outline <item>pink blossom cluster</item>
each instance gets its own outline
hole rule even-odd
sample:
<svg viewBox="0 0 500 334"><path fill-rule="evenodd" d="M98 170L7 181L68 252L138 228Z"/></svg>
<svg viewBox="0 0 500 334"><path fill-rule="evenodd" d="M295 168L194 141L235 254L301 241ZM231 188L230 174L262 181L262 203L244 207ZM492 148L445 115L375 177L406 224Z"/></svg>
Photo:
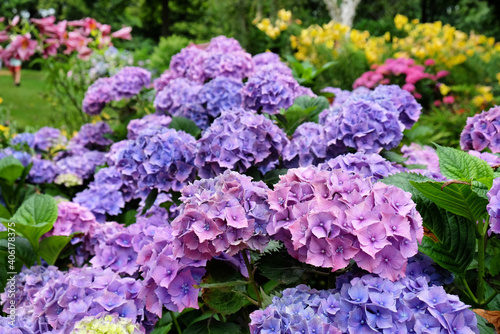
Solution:
<svg viewBox="0 0 500 334"><path fill-rule="evenodd" d="M80 20L72 21L63 20L56 23L55 15L39 19L30 19L29 32L21 34L22 29L16 29L20 21L19 16L15 16L4 30L0 30L0 57L7 65L11 59L18 59L23 61L27 61L38 51L45 58L51 57L61 52L65 54L71 54L76 51L80 59L88 59L92 53L94 48L104 48L111 45L112 38L131 39L131 27L126 27L115 32L111 33L111 26L106 24L99 23L94 19L88 17ZM13 36L11 41L9 36Z"/></svg>
<svg viewBox="0 0 500 334"><path fill-rule="evenodd" d="M378 183L373 184L369 179L337 169L330 171L320 171L317 167L311 167L292 169L275 185L274 190L268 191L270 209L277 211L272 217L267 227L268 233L276 239L283 241L289 253L300 261L320 267L331 268L335 270L345 268L352 259L363 269L394 281L404 276L408 258L416 254L423 235L422 219L418 212L410 194L396 187Z"/></svg>
<svg viewBox="0 0 500 334"><path fill-rule="evenodd" d="M376 64L372 65L372 71L368 71L362 74L353 84L353 88L357 88L363 86L372 89L379 85L387 85L395 82L395 77L404 76L404 82L401 88L413 94L415 98L419 99L423 96L417 91L416 86L421 80L428 79L435 82L438 87L440 83L436 81L448 75L449 71L440 71L435 74L428 73L428 68L424 65L417 65L413 59L409 58L400 58L392 59L386 59L385 64L379 65ZM426 62L426 65L431 64L431 62ZM448 99L444 102L449 102Z"/></svg>

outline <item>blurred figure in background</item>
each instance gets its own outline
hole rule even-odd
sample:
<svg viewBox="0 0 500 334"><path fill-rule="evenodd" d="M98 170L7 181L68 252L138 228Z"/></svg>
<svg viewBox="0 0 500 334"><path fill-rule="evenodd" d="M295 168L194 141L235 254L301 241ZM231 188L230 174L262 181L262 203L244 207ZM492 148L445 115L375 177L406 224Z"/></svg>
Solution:
<svg viewBox="0 0 500 334"><path fill-rule="evenodd" d="M15 86L20 86L21 74L21 60L15 58L11 58L9 61L9 68L12 74Z"/></svg>

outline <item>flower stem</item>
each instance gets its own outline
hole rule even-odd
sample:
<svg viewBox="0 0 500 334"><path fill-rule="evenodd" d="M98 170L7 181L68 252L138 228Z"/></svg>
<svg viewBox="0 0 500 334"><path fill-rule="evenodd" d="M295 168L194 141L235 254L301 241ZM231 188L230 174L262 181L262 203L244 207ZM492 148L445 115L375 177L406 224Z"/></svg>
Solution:
<svg viewBox="0 0 500 334"><path fill-rule="evenodd" d="M476 293L477 299L480 305L484 302L485 282L484 278L485 274L485 241L486 235L482 234L478 239L478 281Z"/></svg>
<svg viewBox="0 0 500 334"><path fill-rule="evenodd" d="M465 278L463 277L461 277L461 280L465 288L465 291L469 298L476 304L478 304L478 301L474 294L471 290Z"/></svg>
<svg viewBox="0 0 500 334"><path fill-rule="evenodd" d="M182 331L177 320L173 311L169 311L170 315L178 333L178 334L182 334Z"/></svg>
<svg viewBox="0 0 500 334"><path fill-rule="evenodd" d="M247 251L242 249L242 253L243 257L248 273L249 281L251 284L253 288L257 298L259 309L262 305L262 298L258 287L254 277L252 267L249 260L249 256Z"/></svg>

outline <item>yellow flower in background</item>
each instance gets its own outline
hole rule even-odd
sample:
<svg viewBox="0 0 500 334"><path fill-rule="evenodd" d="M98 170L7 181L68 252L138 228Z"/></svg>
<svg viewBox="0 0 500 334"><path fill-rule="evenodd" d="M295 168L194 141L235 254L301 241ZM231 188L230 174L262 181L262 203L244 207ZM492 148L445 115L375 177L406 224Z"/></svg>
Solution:
<svg viewBox="0 0 500 334"><path fill-rule="evenodd" d="M3 103L3 98L0 97L0 104Z"/></svg>
<svg viewBox="0 0 500 334"><path fill-rule="evenodd" d="M450 91L450 89L447 85L443 84L442 83L439 87L440 92L443 96L447 95Z"/></svg>
<svg viewBox="0 0 500 334"><path fill-rule="evenodd" d="M408 19L406 16L399 14L397 14L394 19L394 23L396 27L396 29L401 30L402 30L404 26L408 23Z"/></svg>
<svg viewBox="0 0 500 334"><path fill-rule="evenodd" d="M5 126L0 124L0 132L2 132L4 136L4 137L8 137L9 133L9 127Z"/></svg>
<svg viewBox="0 0 500 334"><path fill-rule="evenodd" d="M252 22L258 29L262 31L268 36L272 39L275 39L281 35L281 32L287 30L291 22L292 15L291 11L288 11L284 9L280 9L277 14L278 18L273 22L268 18L261 19L258 15Z"/></svg>
<svg viewBox="0 0 500 334"><path fill-rule="evenodd" d="M496 76L497 79L500 86L500 73L497 73Z"/></svg>
<svg viewBox="0 0 500 334"><path fill-rule="evenodd" d="M292 17L292 15L291 11L288 10L288 11L284 9L280 9L277 14L278 18L286 22L290 21Z"/></svg>

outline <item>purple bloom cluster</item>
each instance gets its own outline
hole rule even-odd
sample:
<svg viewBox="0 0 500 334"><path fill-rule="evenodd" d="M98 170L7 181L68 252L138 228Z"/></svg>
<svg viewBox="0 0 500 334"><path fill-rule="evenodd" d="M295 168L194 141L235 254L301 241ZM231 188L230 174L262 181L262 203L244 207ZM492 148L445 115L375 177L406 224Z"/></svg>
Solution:
<svg viewBox="0 0 500 334"><path fill-rule="evenodd" d="M177 131L173 129L163 129L159 130L155 129L148 129L143 131L135 141L131 141L125 148L119 151L116 164L116 170L121 173L124 180L128 182L133 183L139 197L145 197L153 188L167 192L171 190L177 191L181 190L183 186L194 179L196 175L196 168L194 165L196 150L196 141L194 137L182 131Z"/></svg>
<svg viewBox="0 0 500 334"><path fill-rule="evenodd" d="M288 141L284 132L270 120L262 115L257 115L252 112L239 109L224 111L220 117L215 120L198 141L198 151L196 157L195 164L200 168L199 173L201 177L208 178L220 174L226 169L236 170L242 173L252 166L256 167L263 173L273 169L277 163L283 149L287 145Z"/></svg>
<svg viewBox="0 0 500 334"><path fill-rule="evenodd" d="M434 262L431 258L424 254L419 252L414 256L408 259L408 264L406 270L406 276L408 279L415 280L419 277L425 277L429 285L436 285L441 286L447 284L451 284L454 279L451 273L445 269L442 268L436 264Z"/></svg>
<svg viewBox="0 0 500 334"><path fill-rule="evenodd" d="M491 153L485 152L480 152L472 150L466 152L485 161L492 167L498 167L500 164L500 156Z"/></svg>
<svg viewBox="0 0 500 334"><path fill-rule="evenodd" d="M401 148L401 152L406 159L405 164L410 165L416 164L421 165L426 165L428 169L411 169L410 172L420 173L433 179L440 181L444 181L446 178L441 174L439 164L439 159L436 152L432 147L428 146L422 146L415 143L411 143L410 146L405 145Z"/></svg>
<svg viewBox="0 0 500 334"><path fill-rule="evenodd" d="M253 61L256 68L258 69L264 66L271 64L275 65L279 64L283 64L280 59L280 57L278 54L271 52L265 52L263 53L257 54L252 57ZM292 73L290 68L290 74Z"/></svg>
<svg viewBox="0 0 500 334"><path fill-rule="evenodd" d="M340 107L351 95L354 91L353 92L346 90L342 90L341 88L331 87L326 87L321 90L321 92L330 93L334 94L333 102L331 104L332 107Z"/></svg>
<svg viewBox="0 0 500 334"><path fill-rule="evenodd" d="M422 107L416 100L412 94L397 85L379 85L374 90L370 97L382 105L388 102L393 104L399 113L399 119L404 125L406 129L410 129L419 118L421 113Z"/></svg>
<svg viewBox="0 0 500 334"><path fill-rule="evenodd" d="M54 222L53 229L45 234L44 237L55 236L69 236L75 232L79 232L87 235L97 224L95 217L88 209L76 203L70 202L60 202L58 205L58 216L56 221ZM82 239L76 238L75 243Z"/></svg>
<svg viewBox="0 0 500 334"><path fill-rule="evenodd" d="M330 171L321 171L315 167L290 169L269 194L270 209L277 211L272 217L267 227L268 234L277 239L283 241L289 253L300 261L317 266L338 270L346 267L352 258L357 262L358 266L372 273L394 280L404 276L408 258L416 254L418 250L417 242L421 242L423 235L422 218L416 210L415 204L411 199L411 195L396 187L378 183L373 184L362 176L349 173L338 169Z"/></svg>
<svg viewBox="0 0 500 334"><path fill-rule="evenodd" d="M283 155L284 165L289 168L304 167L312 165L317 165L329 158L332 158L337 155L334 151L329 149L327 143L323 126L312 122L307 122L298 126L294 133L294 134L288 145L283 149Z"/></svg>
<svg viewBox="0 0 500 334"><path fill-rule="evenodd" d="M66 137L64 137L59 129L48 127L43 127L35 133L33 143L34 148L39 151L47 151L51 148L61 145L66 145L67 141Z"/></svg>
<svg viewBox="0 0 500 334"><path fill-rule="evenodd" d="M205 106L206 112L211 118L216 118L220 115L222 111L240 107L242 102L241 91L243 85L240 79L235 79L221 76L223 77L217 77L205 84L199 92L198 97L199 103Z"/></svg>
<svg viewBox="0 0 500 334"><path fill-rule="evenodd" d="M54 162L50 160L41 159L34 156L32 160L33 165L29 173L29 182L40 184L41 183L52 183L56 176L57 172L57 168Z"/></svg>
<svg viewBox="0 0 500 334"><path fill-rule="evenodd" d="M206 261L194 261L182 256L179 257L174 255L174 243L177 242L173 236L171 227L168 224L155 231L152 244L150 243L142 247L137 258L137 263L140 267L144 281L143 288L138 297L145 300L147 310L161 317L163 305L170 311L180 312L186 308L199 308L198 300L198 296L200 289L193 286L199 285L202 277L205 273L205 269Z"/></svg>
<svg viewBox="0 0 500 334"><path fill-rule="evenodd" d="M18 134L10 140L10 144L13 145L26 145L31 148L34 148L34 143L35 135L31 133L25 132L24 133L20 133Z"/></svg>
<svg viewBox="0 0 500 334"><path fill-rule="evenodd" d="M68 151L58 157L56 163L58 175L72 174L83 180L90 178L94 174L96 167L104 164L106 160L105 157L105 153L97 151L91 151L84 149L80 150Z"/></svg>
<svg viewBox="0 0 500 334"><path fill-rule="evenodd" d="M90 183L88 188L81 192L76 194L73 201L89 209L95 216L99 222L104 222L106 218L106 214L114 216L120 214L122 209L125 205L124 192L128 188L126 183L122 179L121 175L114 166L100 169L95 175L94 181Z"/></svg>
<svg viewBox="0 0 500 334"><path fill-rule="evenodd" d="M28 166L31 161L32 161L32 157L29 153L21 151L17 151L11 148L12 147L8 147L4 149L0 149L0 159L1 159L7 156L12 156L21 162L21 163L24 167Z"/></svg>
<svg viewBox="0 0 500 334"><path fill-rule="evenodd" d="M84 112L90 115L96 115L100 114L105 105L115 99L115 93L112 87L113 79L112 77L108 78L100 78L95 81L88 89L83 100L82 104L82 108Z"/></svg>
<svg viewBox="0 0 500 334"><path fill-rule="evenodd" d="M51 327L53 333L70 333L75 323L87 316L101 316L107 314L117 314L121 317L130 319L134 321L142 321L146 316L143 299L137 297L142 287L141 281L137 281L132 278L122 278L110 269L103 270L94 268L86 267L82 268L73 268L64 275L49 282L37 293L34 303L34 320L45 319Z"/></svg>
<svg viewBox="0 0 500 334"><path fill-rule="evenodd" d="M461 134L460 141L461 147L463 151L474 150L481 151L488 148L494 153L500 153L500 106L495 106L495 107L467 119L467 123Z"/></svg>
<svg viewBox="0 0 500 334"><path fill-rule="evenodd" d="M252 182L250 177L231 171L227 171L212 179L202 179L184 187L182 191L180 214L172 223L173 235L180 241L181 253L188 258L195 260L208 260L223 253L232 256L241 250L248 248L262 251L269 242L266 230L267 223L271 214L267 200L267 192L269 188L262 182Z"/></svg>
<svg viewBox="0 0 500 334"><path fill-rule="evenodd" d="M112 130L108 124L103 122L98 122L94 124L89 123L82 126L77 134L69 141L67 149L72 151L93 150L102 151L106 149L106 147L113 143L113 141L103 136L107 134L112 134Z"/></svg>
<svg viewBox="0 0 500 334"><path fill-rule="evenodd" d="M127 126L128 133L127 136L128 139L133 140L137 139L142 131L146 129L151 128L158 130L160 130L163 128L168 128L172 120L170 116L151 114L138 119L131 120Z"/></svg>
<svg viewBox="0 0 500 334"><path fill-rule="evenodd" d="M338 156L323 163L318 165L318 169L331 171L335 169L340 169L360 175L365 178L372 177L372 180L376 181L388 176L402 171L402 167L388 161L378 154L377 153L367 154L360 152L354 154L350 153Z"/></svg>
<svg viewBox="0 0 500 334"><path fill-rule="evenodd" d="M283 334L304 333L327 334L340 334L341 332L332 321L336 312L339 310L339 302L330 291L323 290L319 291L308 287L305 285L300 285L294 288L285 289L282 293L282 297L274 297L271 304L266 309L254 311L250 315L251 322L249 326L251 334L266 334L270 333Z"/></svg>
<svg viewBox="0 0 500 334"><path fill-rule="evenodd" d="M151 83L151 73L143 68L137 67L129 67L131 66L123 68L113 76L111 84L114 94L114 98L118 100L123 99L130 98L140 93L143 88L148 88Z"/></svg>
<svg viewBox="0 0 500 334"><path fill-rule="evenodd" d="M492 188L488 191L487 195L489 200L487 207L487 211L490 217L490 228L489 233L493 232L494 233L500 234L500 178L493 179L493 184Z"/></svg>

